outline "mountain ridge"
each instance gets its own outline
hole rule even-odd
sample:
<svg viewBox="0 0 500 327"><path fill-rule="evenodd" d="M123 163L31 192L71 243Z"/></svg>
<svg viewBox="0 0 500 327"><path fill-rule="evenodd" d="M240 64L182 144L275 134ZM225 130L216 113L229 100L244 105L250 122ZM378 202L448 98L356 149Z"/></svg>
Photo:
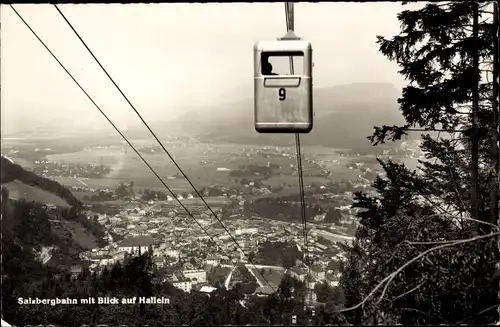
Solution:
<svg viewBox="0 0 500 327"><path fill-rule="evenodd" d="M373 127L384 124L393 125L403 124L404 120L399 111L397 100L401 93L395 86L389 83L354 83L325 88L315 88L313 101L315 114L313 131L303 136L301 141L305 145L317 145L348 149L364 149L373 147L366 137L373 133ZM228 102L202 110L188 111L176 121L177 128L194 131L200 136L238 144L270 144L283 145L293 143L293 139L286 135L266 134L258 134L254 128L253 98L249 98Z"/></svg>

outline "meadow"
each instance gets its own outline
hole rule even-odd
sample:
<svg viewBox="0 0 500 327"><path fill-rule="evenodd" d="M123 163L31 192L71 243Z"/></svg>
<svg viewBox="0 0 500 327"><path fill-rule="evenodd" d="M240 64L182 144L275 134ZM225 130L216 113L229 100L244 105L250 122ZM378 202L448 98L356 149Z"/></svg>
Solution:
<svg viewBox="0 0 500 327"><path fill-rule="evenodd" d="M284 186L283 194L296 193L298 185L295 151L293 147L287 148L288 156L280 156L274 155L267 158L255 151L260 148L266 148L266 146L239 145L227 143L212 144L194 140L173 141L165 144L170 153L197 189L212 186L243 187L229 175L231 171L245 165L265 165L269 162L280 165L280 169L274 171L272 176L264 182L272 187ZM134 151L122 142L111 142L111 146L83 148L81 139L78 147L67 145L68 151L58 147L53 153L47 153L45 158L60 163L107 165L111 168L111 173L102 178L92 178L50 177L68 187L86 185L92 188L114 188L120 183L134 181L137 188L164 191L165 187L147 167ZM306 146L302 148L304 178L305 186L314 183L322 184L330 181L345 179L356 180L360 172L356 169L350 169L345 166L353 159L363 159L363 156L347 156L332 148L317 146ZM170 159L158 146L147 140L132 140L145 159L171 189L175 192L193 192L192 188L182 176ZM309 162L306 158L312 158L332 173L327 177L307 175L318 175L320 171L317 164ZM33 163L28 160L8 155L24 167L29 168ZM18 140L15 145L27 148L35 145L25 140ZM260 178L260 176L251 176L246 178L251 181ZM217 171L217 168L226 168L230 171ZM55 144L48 145L56 148ZM372 162L374 157L369 158Z"/></svg>
<svg viewBox="0 0 500 327"><path fill-rule="evenodd" d="M34 201L42 203L55 205L61 207L69 208L69 205L62 199L56 195L42 189L25 184L17 180L13 181L5 184L5 185L9 192L9 198L16 200L23 198L29 202Z"/></svg>
<svg viewBox="0 0 500 327"><path fill-rule="evenodd" d="M292 187L298 186L298 178L296 174L296 161L295 157L276 156L268 158L243 152L245 148L238 145L224 144L212 145L197 143L186 146L176 146L168 149L170 153L184 172L198 189L213 185L235 187L239 185L233 178L229 176L230 171L217 171L217 168L225 168L232 170L245 165L265 165L269 162L280 165L279 174L275 174L267 180L266 184L273 186L288 184ZM114 187L120 183L134 181L137 188L148 188L154 190L165 190L161 183L134 152L121 146L114 146L105 149L93 148L78 152L48 155L47 159L51 161L82 164L86 163L107 165L111 167L111 173L100 179L79 179L84 183L93 188L101 188ZM151 153L141 153L144 158L174 192L191 191L192 189L166 154L156 151ZM54 179L68 186L77 185L81 186L82 182L70 177L55 177ZM319 171L316 166L304 160L303 165L304 172L318 173ZM326 177L305 177L305 182L324 182ZM349 171L344 167L338 165L339 171ZM260 176L246 178L252 180Z"/></svg>

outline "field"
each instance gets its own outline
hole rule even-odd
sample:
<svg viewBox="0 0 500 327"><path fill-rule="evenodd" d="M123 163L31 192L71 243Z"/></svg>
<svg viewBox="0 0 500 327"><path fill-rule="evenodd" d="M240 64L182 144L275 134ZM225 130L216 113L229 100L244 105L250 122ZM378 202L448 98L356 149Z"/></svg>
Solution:
<svg viewBox="0 0 500 327"><path fill-rule="evenodd" d="M217 168L226 168L232 170L244 165L266 165L268 162L282 166L273 176L266 180L265 184L272 186L285 186L283 194L296 192L298 185L298 177L296 173L296 164L295 149L292 147L288 149L289 156L274 156L266 158L254 151L265 146L238 145L230 144L210 144L189 140L184 143L178 142L171 142L165 144L170 153L197 189L213 185L235 187L242 186L229 176L229 171L218 171ZM79 151L47 154L46 159L60 163L72 163L106 165L111 168L111 173L103 178L77 179L70 177L50 177L68 187L85 185L92 188L113 188L122 182L134 181L136 188L147 188L163 192L166 188L148 168L135 152L125 145L115 142L114 145L103 148L94 147ZM318 147L304 147L302 151L305 158L313 158L332 173L327 177L307 176L308 173L316 174L320 172L318 166L305 159L303 161L304 179L305 185L313 183L325 183L332 180L348 179L352 180L357 178L360 170L354 169L350 170L345 166L353 159L364 159L357 156L341 156L334 148ZM168 156L156 146L143 140L136 140L132 142L139 147L144 158L172 190L177 193L184 191L193 192L192 188L179 172ZM32 163L12 155L13 160L28 169ZM246 178L252 180L260 178L256 175ZM27 140L23 147L30 146Z"/></svg>
<svg viewBox="0 0 500 327"><path fill-rule="evenodd" d="M226 168L232 171L243 165L265 165L269 162L278 164L282 167L279 172L283 175L272 176L266 183L273 186L285 183L294 188L298 185L297 176L294 172L296 162L295 157L279 157L265 158L255 155L236 154L243 149L241 146L224 144L214 146L201 143L195 143L188 146L182 146L178 145L168 150L187 176L198 189L212 185L236 186L228 171L217 171L217 168ZM126 150L119 146L102 149L94 149L71 153L48 155L46 159L62 163L85 163L109 165L113 171L105 177L100 179L79 179L89 187L98 188L114 187L121 182L134 181L137 188L149 188L155 190L164 190L164 187L138 156L131 150ZM152 153L142 154L144 158L174 192L192 191L190 185L180 176L178 170L165 153ZM68 177L53 177L58 181L67 186L82 185L77 179ZM318 169L311 164L304 161L303 165L305 173L309 171L316 173ZM322 177L305 177L306 182L320 182L326 179Z"/></svg>
<svg viewBox="0 0 500 327"><path fill-rule="evenodd" d="M277 287L281 281L285 273L285 269L280 270L274 269L264 269L264 276L270 283L276 285Z"/></svg>
<svg viewBox="0 0 500 327"><path fill-rule="evenodd" d="M9 192L9 198L17 200L24 197L28 201L34 201L42 203L51 204L64 207L70 207L64 200L53 194L49 192L43 190L23 183L17 180L15 180L6 184L5 184Z"/></svg>
<svg viewBox="0 0 500 327"><path fill-rule="evenodd" d="M228 199L224 197L202 197L208 204L212 206L223 205L228 203ZM198 198L192 199L184 199L180 200L182 204L186 205L203 206L204 204L202 200ZM117 205L123 205L129 203L124 200L112 200L110 201L95 201L94 203L104 204ZM178 202L176 200L166 201L160 201L156 200L153 207L161 207L162 204L169 205L178 205ZM93 201L85 201L91 203Z"/></svg>

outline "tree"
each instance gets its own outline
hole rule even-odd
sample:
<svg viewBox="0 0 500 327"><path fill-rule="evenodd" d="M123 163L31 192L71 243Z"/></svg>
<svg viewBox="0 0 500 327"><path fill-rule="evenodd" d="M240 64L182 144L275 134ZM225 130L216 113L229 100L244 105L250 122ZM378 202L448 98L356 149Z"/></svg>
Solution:
<svg viewBox="0 0 500 327"><path fill-rule="evenodd" d="M372 186L377 192L376 197L356 192L354 206L363 209L358 215L360 222L355 243L341 281L346 297L346 307L355 308L344 313L351 323L391 324L397 322L404 324L473 323L491 323L496 319L495 306L499 302L497 294L498 282L491 281L498 258L489 234L494 227L489 202L492 175L487 164L491 158L491 132L494 128L490 103L492 84L481 75L481 63L491 61L493 30L484 13L485 6L474 2L432 3L419 10L405 10L398 15L402 33L390 39L378 37L381 53L398 64L409 83L403 90L399 103L407 125L377 127L370 139L374 145L400 139L414 129L424 131L420 147L426 156L427 161L420 161L419 170L410 171L405 165L379 160L386 177L377 177ZM432 249L435 242L451 242Z"/></svg>
<svg viewBox="0 0 500 327"><path fill-rule="evenodd" d="M116 187L115 192L115 194L120 198L125 197L129 195L129 191L127 186L122 182Z"/></svg>
<svg viewBox="0 0 500 327"><path fill-rule="evenodd" d="M134 185L135 185L133 181L132 180L129 184L129 190L128 190L131 195L134 195L135 193Z"/></svg>
<svg viewBox="0 0 500 327"><path fill-rule="evenodd" d="M333 223L335 224L339 224L342 217L341 211L335 208L331 208L327 213L325 217L325 222Z"/></svg>

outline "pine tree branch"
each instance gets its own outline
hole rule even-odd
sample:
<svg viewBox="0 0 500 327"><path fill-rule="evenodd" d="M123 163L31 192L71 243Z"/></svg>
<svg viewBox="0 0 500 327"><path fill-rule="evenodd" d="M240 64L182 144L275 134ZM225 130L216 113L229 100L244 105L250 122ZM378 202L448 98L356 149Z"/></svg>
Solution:
<svg viewBox="0 0 500 327"><path fill-rule="evenodd" d="M485 313L492 310L492 309L496 309L498 306L498 304L495 304L485 309L474 315L470 316L455 323L454 324L458 325L472 318Z"/></svg>
<svg viewBox="0 0 500 327"><path fill-rule="evenodd" d="M452 325L452 323L443 318L439 316L432 315L423 311L413 308L401 308L400 310L406 311L410 311L419 313L424 315L432 319L438 319L444 322L449 325Z"/></svg>
<svg viewBox="0 0 500 327"><path fill-rule="evenodd" d="M454 189L456 195L458 200L459 200L461 207L461 209L465 212L467 212L467 207L465 204L465 203L462 198L458 189L457 179L452 169L450 168L449 167L449 172L451 173L453 181Z"/></svg>
<svg viewBox="0 0 500 327"><path fill-rule="evenodd" d="M447 241L441 241L446 242L439 245L426 250L409 260L392 273L390 274L377 284L367 296L360 302L356 305L351 307L338 310L335 312L342 312L351 311L356 309L364 305L381 287L387 283L389 283L406 268L413 263L431 253L435 251L460 245L474 242L480 240L492 238L500 235L500 232L497 232L488 234L476 236L471 238L461 240Z"/></svg>

